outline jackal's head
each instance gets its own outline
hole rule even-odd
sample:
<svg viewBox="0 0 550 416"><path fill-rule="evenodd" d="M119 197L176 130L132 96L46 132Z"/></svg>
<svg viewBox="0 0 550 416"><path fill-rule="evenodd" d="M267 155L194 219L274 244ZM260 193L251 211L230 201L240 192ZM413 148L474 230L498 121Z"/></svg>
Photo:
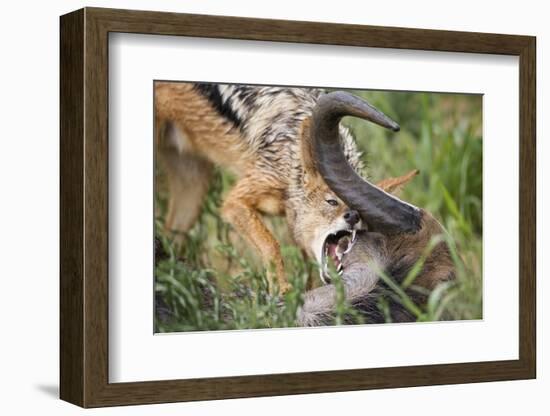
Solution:
<svg viewBox="0 0 550 416"><path fill-rule="evenodd" d="M361 229L362 222L357 211L349 209L345 203L332 192L320 178L309 178L303 191L304 195L302 202L294 212L294 236L298 244L307 252L310 257L315 259L321 267L321 279L327 283L329 261L331 260L336 268L340 270L340 261L345 253L350 250L355 240L356 231Z"/></svg>
<svg viewBox="0 0 550 416"><path fill-rule="evenodd" d="M336 269L340 271L342 255L350 250L355 240L356 232L363 226L358 212L349 208L328 186L317 169L312 155L310 131L310 118L303 122L301 134L301 170L303 174L300 178L298 188L293 192L291 208L287 212L295 240L308 255L316 260L320 266L321 279L327 283L329 262L332 261Z"/></svg>

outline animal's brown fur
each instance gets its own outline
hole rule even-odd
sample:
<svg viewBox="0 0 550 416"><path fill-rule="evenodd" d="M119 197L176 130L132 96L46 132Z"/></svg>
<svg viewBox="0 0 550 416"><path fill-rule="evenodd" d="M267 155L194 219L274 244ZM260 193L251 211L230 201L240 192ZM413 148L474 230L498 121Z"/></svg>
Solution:
<svg viewBox="0 0 550 416"><path fill-rule="evenodd" d="M436 219L427 211L423 210L420 230L414 234L402 234L394 236L388 236L386 242L388 253L388 258L394 259L392 266L395 270L401 268L408 270L417 262L434 237L441 236L445 231ZM446 241L440 241L427 256L422 269L415 281L417 285L425 288L431 290L438 284L451 278L454 274L455 269L450 255L448 246Z"/></svg>

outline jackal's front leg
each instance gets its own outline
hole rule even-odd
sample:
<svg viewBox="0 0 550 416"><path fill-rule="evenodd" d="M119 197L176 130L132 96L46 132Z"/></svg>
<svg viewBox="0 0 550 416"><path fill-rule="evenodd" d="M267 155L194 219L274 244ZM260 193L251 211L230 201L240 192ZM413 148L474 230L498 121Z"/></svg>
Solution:
<svg viewBox="0 0 550 416"><path fill-rule="evenodd" d="M223 205L222 212L223 219L227 222L231 224L234 228L246 241L257 249L261 256L263 263L266 268L270 286L270 291L273 292L273 283L271 267L274 267L274 269L280 293L283 294L291 288L286 278L282 257L279 244L272 234L263 222L256 207L259 202L248 192L241 192L248 186L236 186L228 195Z"/></svg>

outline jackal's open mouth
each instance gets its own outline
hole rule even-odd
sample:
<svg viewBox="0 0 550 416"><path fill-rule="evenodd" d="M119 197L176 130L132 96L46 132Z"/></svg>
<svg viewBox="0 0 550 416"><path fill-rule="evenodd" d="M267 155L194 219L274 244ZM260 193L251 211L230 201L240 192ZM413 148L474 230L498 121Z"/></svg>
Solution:
<svg viewBox="0 0 550 416"><path fill-rule="evenodd" d="M336 270L340 275L343 271L342 262L344 255L348 253L354 245L356 238L356 229L352 230L341 230L334 233L328 234L323 244L322 255L322 263L321 278L326 284L330 283L330 276L328 272L328 267L329 257L333 262Z"/></svg>

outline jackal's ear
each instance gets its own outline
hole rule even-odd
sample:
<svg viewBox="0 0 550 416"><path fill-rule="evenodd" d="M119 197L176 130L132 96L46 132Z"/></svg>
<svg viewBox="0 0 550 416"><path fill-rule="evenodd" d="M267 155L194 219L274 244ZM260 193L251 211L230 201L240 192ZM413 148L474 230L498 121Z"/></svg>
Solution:
<svg viewBox="0 0 550 416"><path fill-rule="evenodd" d="M419 174L419 170L415 169L402 176L397 177L387 178L377 183L376 186L380 188L386 192L393 194L399 193L404 186L412 180L415 176Z"/></svg>
<svg viewBox="0 0 550 416"><path fill-rule="evenodd" d="M304 181L307 182L320 178L313 154L311 131L311 118L307 117L302 123L300 134L301 156L302 164L304 171Z"/></svg>

